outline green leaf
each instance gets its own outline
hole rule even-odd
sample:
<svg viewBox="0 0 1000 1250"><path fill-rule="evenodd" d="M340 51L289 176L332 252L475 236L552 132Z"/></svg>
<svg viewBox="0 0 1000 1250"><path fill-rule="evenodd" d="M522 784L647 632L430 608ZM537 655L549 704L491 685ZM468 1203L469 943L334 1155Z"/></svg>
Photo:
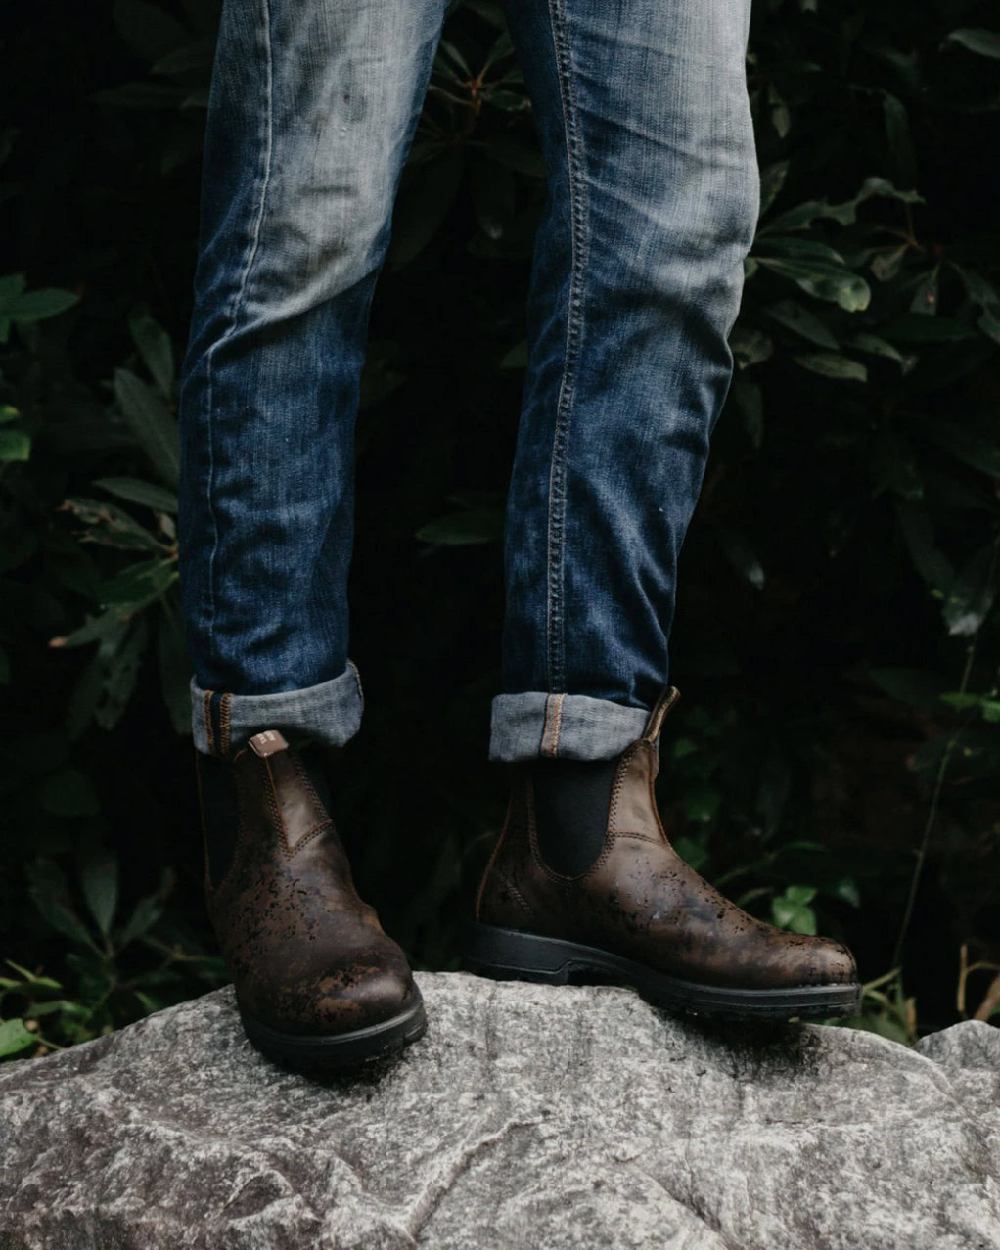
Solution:
<svg viewBox="0 0 1000 1250"><path fill-rule="evenodd" d="M761 170L760 179L760 214L761 218L766 213L778 196L785 183L790 166L790 161L784 160L773 163Z"/></svg>
<svg viewBox="0 0 1000 1250"><path fill-rule="evenodd" d="M24 276L21 272L0 277L0 315L7 315L9 310L24 290L26 283Z"/></svg>
<svg viewBox="0 0 1000 1250"><path fill-rule="evenodd" d="M819 353L804 355L793 356L794 361L802 367L827 378L865 383L868 378L867 370L864 364L839 355Z"/></svg>
<svg viewBox="0 0 1000 1250"><path fill-rule="evenodd" d="M162 397L128 369L119 368L114 374L114 392L121 411L132 430L140 447L146 454L166 485L176 489L179 476L179 442L177 424Z"/></svg>
<svg viewBox="0 0 1000 1250"><path fill-rule="evenodd" d="M910 288L912 292L909 308L911 322L914 317L935 317L938 310L938 299L940 267L936 264L933 268L917 276L915 282L911 280L903 285L903 289ZM921 329L927 332L927 327L914 326L915 332L920 333Z"/></svg>
<svg viewBox="0 0 1000 1250"><path fill-rule="evenodd" d="M856 223L858 206L875 197L889 198L908 204L924 203L923 197L913 190L900 190L887 180L880 178L868 178L862 185L857 195L850 200L835 205L825 201L807 201L768 223L760 230L762 235L806 228L818 220L832 220L842 225L850 225Z"/></svg>
<svg viewBox="0 0 1000 1250"><path fill-rule="evenodd" d="M109 935L117 904L118 890L118 865L115 856L103 846L92 845L86 848L80 871L80 880L85 901L100 931L105 937Z"/></svg>
<svg viewBox="0 0 1000 1250"><path fill-rule="evenodd" d="M898 97L888 92L883 92L883 113L887 148L894 180L912 186L915 181L915 156L907 110Z"/></svg>
<svg viewBox="0 0 1000 1250"><path fill-rule="evenodd" d="M709 862L709 855L705 847L699 842L692 838L682 835L674 840L674 848L679 856L697 872L704 870Z"/></svg>
<svg viewBox="0 0 1000 1250"><path fill-rule="evenodd" d="M821 347L837 350L839 346L837 339L825 323L817 316L795 301L787 300L763 308L766 314L797 335Z"/></svg>
<svg viewBox="0 0 1000 1250"><path fill-rule="evenodd" d="M1000 700L983 695L961 692L949 692L941 696L942 700L957 711L977 710L985 722L991 724L1000 723Z"/></svg>
<svg viewBox="0 0 1000 1250"><path fill-rule="evenodd" d="M756 451L762 444L764 421L763 404L761 387L745 378L736 378L732 388L732 399L742 415L744 424L749 440Z"/></svg>
<svg viewBox="0 0 1000 1250"><path fill-rule="evenodd" d="M178 577L177 563L170 559L156 559L130 565L100 585L97 592L101 608L118 605L127 607L132 611L165 593Z"/></svg>
<svg viewBox="0 0 1000 1250"><path fill-rule="evenodd" d="M8 958L4 961L7 965L15 970L26 984L44 989L58 990L62 989L61 983L51 978L34 973L25 967Z"/></svg>
<svg viewBox="0 0 1000 1250"><path fill-rule="evenodd" d="M173 351L169 336L163 328L147 311L134 311L129 320L129 327L132 339L143 361L153 377L162 396L169 400L173 395L175 370Z"/></svg>
<svg viewBox="0 0 1000 1250"><path fill-rule="evenodd" d="M57 289L41 289L23 294L10 306L4 310L4 315L11 317L15 322L32 322L53 317L73 306L79 298L71 292Z"/></svg>
<svg viewBox="0 0 1000 1250"><path fill-rule="evenodd" d="M972 637L978 633L988 616L996 595L996 561L992 542L976 553L971 560L954 578L946 589L942 606L942 614L951 637Z"/></svg>
<svg viewBox="0 0 1000 1250"><path fill-rule="evenodd" d="M88 614L85 618L85 624L69 635L53 637L48 644L53 647L74 647L84 645L94 641L99 641L103 644L111 644L112 651L128 628L128 619L122 611L116 608L95 617Z"/></svg>
<svg viewBox="0 0 1000 1250"><path fill-rule="evenodd" d="M119 950L123 949L131 943L149 932L161 917L163 909L163 900L160 893L140 898L120 933L117 944Z"/></svg>
<svg viewBox="0 0 1000 1250"><path fill-rule="evenodd" d="M439 72L457 71L464 81L474 78L474 73L457 46L445 39L441 39L438 45L437 62L434 69Z"/></svg>
<svg viewBox="0 0 1000 1250"><path fill-rule="evenodd" d="M868 307L871 295L867 282L859 275L845 269L815 261L803 261L784 258L757 256L760 265L791 280L804 291L818 299L835 303L848 312L862 311Z"/></svg>
<svg viewBox="0 0 1000 1250"><path fill-rule="evenodd" d="M140 615L112 655L105 657L99 701L92 712L95 722L108 731L118 724L134 691L141 662L147 649L149 638L149 628L146 619Z"/></svg>
<svg viewBox="0 0 1000 1250"><path fill-rule="evenodd" d="M528 145L514 135L506 133L501 133L490 138L486 151L489 157L515 171L533 179L541 181L546 177L546 168L540 152L534 145Z"/></svg>
<svg viewBox="0 0 1000 1250"><path fill-rule="evenodd" d="M36 1036L26 1028L23 1020L19 1018L14 1018L0 1022L0 1058L5 1058L20 1053L29 1048L37 1046L38 1040Z"/></svg>
<svg viewBox="0 0 1000 1250"><path fill-rule="evenodd" d="M981 28L963 28L951 32L942 43L942 47L957 45L982 56L993 59L1000 59L1000 33Z"/></svg>
<svg viewBox="0 0 1000 1250"><path fill-rule="evenodd" d="M191 733L190 683L191 667L180 621L180 613L173 592L160 601L160 611L157 635L157 657L162 697L175 732L185 735Z"/></svg>
<svg viewBox="0 0 1000 1250"><path fill-rule="evenodd" d="M1000 478L1000 444L988 441L974 430L945 422L929 422L920 426L920 433L925 439L946 451L960 461L993 478Z"/></svg>
<svg viewBox="0 0 1000 1250"><path fill-rule="evenodd" d="M498 508L476 508L446 515L428 523L416 531L416 537L422 541L437 545L466 545L492 543L502 540L503 512Z"/></svg>
<svg viewBox="0 0 1000 1250"><path fill-rule="evenodd" d="M53 861L38 859L25 867L29 896L39 912L52 928L78 945L96 951L96 945L86 926L70 904L68 887L63 873Z"/></svg>
<svg viewBox="0 0 1000 1250"><path fill-rule="evenodd" d="M64 1013L78 1019L87 1017L90 1013L90 1009L81 1003L72 1000L56 999L31 1004L31 1019L40 1018L59 1013Z"/></svg>
<svg viewBox="0 0 1000 1250"><path fill-rule="evenodd" d="M162 547L155 535L114 504L101 500L73 497L64 500L61 509L70 513L87 527L81 536L81 541L134 550L150 550L162 552Z"/></svg>
<svg viewBox="0 0 1000 1250"><path fill-rule="evenodd" d="M122 499L145 506L157 511L176 513L178 505L176 496L160 486L130 477L98 478L93 484Z"/></svg>
<svg viewBox="0 0 1000 1250"><path fill-rule="evenodd" d="M829 889L829 893L834 897L856 909L861 907L860 891L856 882L851 876L842 876L835 881Z"/></svg>
<svg viewBox="0 0 1000 1250"><path fill-rule="evenodd" d="M938 674L928 671L903 667L870 668L869 677L889 696L918 709L932 713L941 713L941 700L948 687L949 682Z"/></svg>
<svg viewBox="0 0 1000 1250"><path fill-rule="evenodd" d="M827 244L815 239L792 235L768 235L759 241L755 254L759 260L762 256L775 256L807 261L813 260L825 265L829 264L841 268L845 266L845 260L842 254Z"/></svg>
<svg viewBox="0 0 1000 1250"><path fill-rule="evenodd" d="M528 359L528 348L526 340L522 340L505 354L499 364L499 368L505 370L514 370L526 368Z"/></svg>
<svg viewBox="0 0 1000 1250"><path fill-rule="evenodd" d="M793 885L788 887L784 894L772 900L772 919L779 928L788 929L794 932L807 935L815 935L817 931L816 913L809 905L818 893L815 887Z"/></svg>
<svg viewBox="0 0 1000 1250"><path fill-rule="evenodd" d="M738 366L742 369L769 359L773 353L774 347L773 342L766 334L739 321L730 335L730 346Z"/></svg>
<svg viewBox="0 0 1000 1250"><path fill-rule="evenodd" d="M0 462L26 461L30 458L31 440L25 431L6 429L0 429Z"/></svg>
<svg viewBox="0 0 1000 1250"><path fill-rule="evenodd" d="M894 346L883 338L866 332L862 332L854 335L845 341L845 346L859 352L891 360L901 365L906 365L907 359Z"/></svg>

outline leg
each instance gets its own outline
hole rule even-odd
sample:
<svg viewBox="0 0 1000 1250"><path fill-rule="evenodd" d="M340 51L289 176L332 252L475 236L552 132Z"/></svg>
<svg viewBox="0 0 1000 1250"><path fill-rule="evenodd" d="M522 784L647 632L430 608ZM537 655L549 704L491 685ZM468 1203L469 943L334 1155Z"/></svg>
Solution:
<svg viewBox="0 0 1000 1250"><path fill-rule="evenodd" d="M835 941L780 932L725 900L674 852L654 801L661 726L678 693L665 685L678 553L699 492L711 429L729 387L732 360L726 339L736 315L757 211L758 183L744 69L749 0L508 0L550 170L550 203L540 231L530 302L532 348L507 521L507 614L504 642L505 692L495 700L490 755L514 763L506 824L481 884L466 956L473 966L490 973L556 983L598 977L633 986L660 1006L742 1017L828 1016L856 1011L859 989L852 956Z"/></svg>
<svg viewBox="0 0 1000 1250"><path fill-rule="evenodd" d="M334 1069L386 1054L419 1037L425 1026L424 1006L404 955L357 893L333 820L325 746L339 746L356 730L361 714L361 686L347 656L346 584L352 537L354 425L370 300L386 246L395 187L418 119L446 0L226 0L212 80L194 318L182 375L180 540L185 621L193 665L195 759L205 843L205 890L209 914L232 977L247 1036L263 1053L294 1068ZM303 733L310 742L291 742L281 730Z"/></svg>
<svg viewBox="0 0 1000 1250"><path fill-rule="evenodd" d="M758 204L758 178L744 67L750 1L694 3L684 0L508 0L509 13L534 105L549 173L549 203L538 237L529 304L530 352L520 433L507 510L504 692L494 702L490 758L513 761L543 755L582 760L611 757L636 737L667 676L667 639L674 608L677 556L700 489L711 429L730 384L732 360L726 339L737 313Z"/></svg>
<svg viewBox="0 0 1000 1250"><path fill-rule="evenodd" d="M235 746L264 725L305 730L338 746L356 730L361 714L361 685L347 655L346 586L352 539L354 426L370 301L386 248L394 193L425 93L446 0L251 0L224 6L209 107L195 306L181 389L182 476L179 524L185 628L193 666L193 730L199 749Z"/></svg>

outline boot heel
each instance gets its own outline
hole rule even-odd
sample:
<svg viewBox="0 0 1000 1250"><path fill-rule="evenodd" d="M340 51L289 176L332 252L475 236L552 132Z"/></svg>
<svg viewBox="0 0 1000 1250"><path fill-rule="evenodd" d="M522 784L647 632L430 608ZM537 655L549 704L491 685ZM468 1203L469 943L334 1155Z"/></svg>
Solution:
<svg viewBox="0 0 1000 1250"><path fill-rule="evenodd" d="M573 944L472 921L467 928L464 942L463 961L468 970L498 979L509 979L564 986L569 982L574 949Z"/></svg>

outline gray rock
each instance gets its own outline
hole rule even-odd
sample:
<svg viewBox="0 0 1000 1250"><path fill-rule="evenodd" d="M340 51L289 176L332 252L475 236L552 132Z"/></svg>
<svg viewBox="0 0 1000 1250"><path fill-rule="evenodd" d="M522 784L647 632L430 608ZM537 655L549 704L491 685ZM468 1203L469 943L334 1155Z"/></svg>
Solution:
<svg viewBox="0 0 1000 1250"><path fill-rule="evenodd" d="M436 1250L561 1250L565 1247L678 1250L989 1250L1000 1247L1000 1031L975 1023L957 1025L909 1050L866 1032L809 1026L765 1032L665 1018L626 990L498 984L459 974L422 974L431 1032L392 1067L351 1081L316 1084L274 1068L247 1047L229 989L174 1008L85 1047L0 1069L0 1246L5 1250L174 1250L183 1247L241 1250L432 1247Z"/></svg>

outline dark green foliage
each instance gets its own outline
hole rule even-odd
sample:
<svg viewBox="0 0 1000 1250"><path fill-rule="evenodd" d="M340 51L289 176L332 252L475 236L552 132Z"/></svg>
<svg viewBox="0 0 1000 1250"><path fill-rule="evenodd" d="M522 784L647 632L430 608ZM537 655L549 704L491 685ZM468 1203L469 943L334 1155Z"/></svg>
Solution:
<svg viewBox="0 0 1000 1250"><path fill-rule="evenodd" d="M796 931L841 934L857 948L870 987L863 1024L902 1039L949 1021L982 1001L997 965L1000 721L998 658L1000 236L995 225L999 35L987 4L940 0L916 10L898 0L760 0L755 9L750 75L763 189L761 218L733 349L739 366L684 559L672 674L686 695L664 741L664 809L681 852L747 907ZM176 359L186 335L196 232L200 139L216 11L202 0L124 0L69 9L42 0L3 35L9 128L0 142L0 406L0 677L4 682L2 945L0 1056L76 1042L215 983L222 974L202 917L184 653L176 589ZM497 3L454 4L396 212L390 257L376 300L359 431L358 539L353 574L353 647L366 684L366 724L344 759L339 813L366 891L420 964L452 967L469 892L502 815L503 780L484 764L489 696L498 689L501 523L524 358L523 305L531 242L545 187L526 98Z"/></svg>

